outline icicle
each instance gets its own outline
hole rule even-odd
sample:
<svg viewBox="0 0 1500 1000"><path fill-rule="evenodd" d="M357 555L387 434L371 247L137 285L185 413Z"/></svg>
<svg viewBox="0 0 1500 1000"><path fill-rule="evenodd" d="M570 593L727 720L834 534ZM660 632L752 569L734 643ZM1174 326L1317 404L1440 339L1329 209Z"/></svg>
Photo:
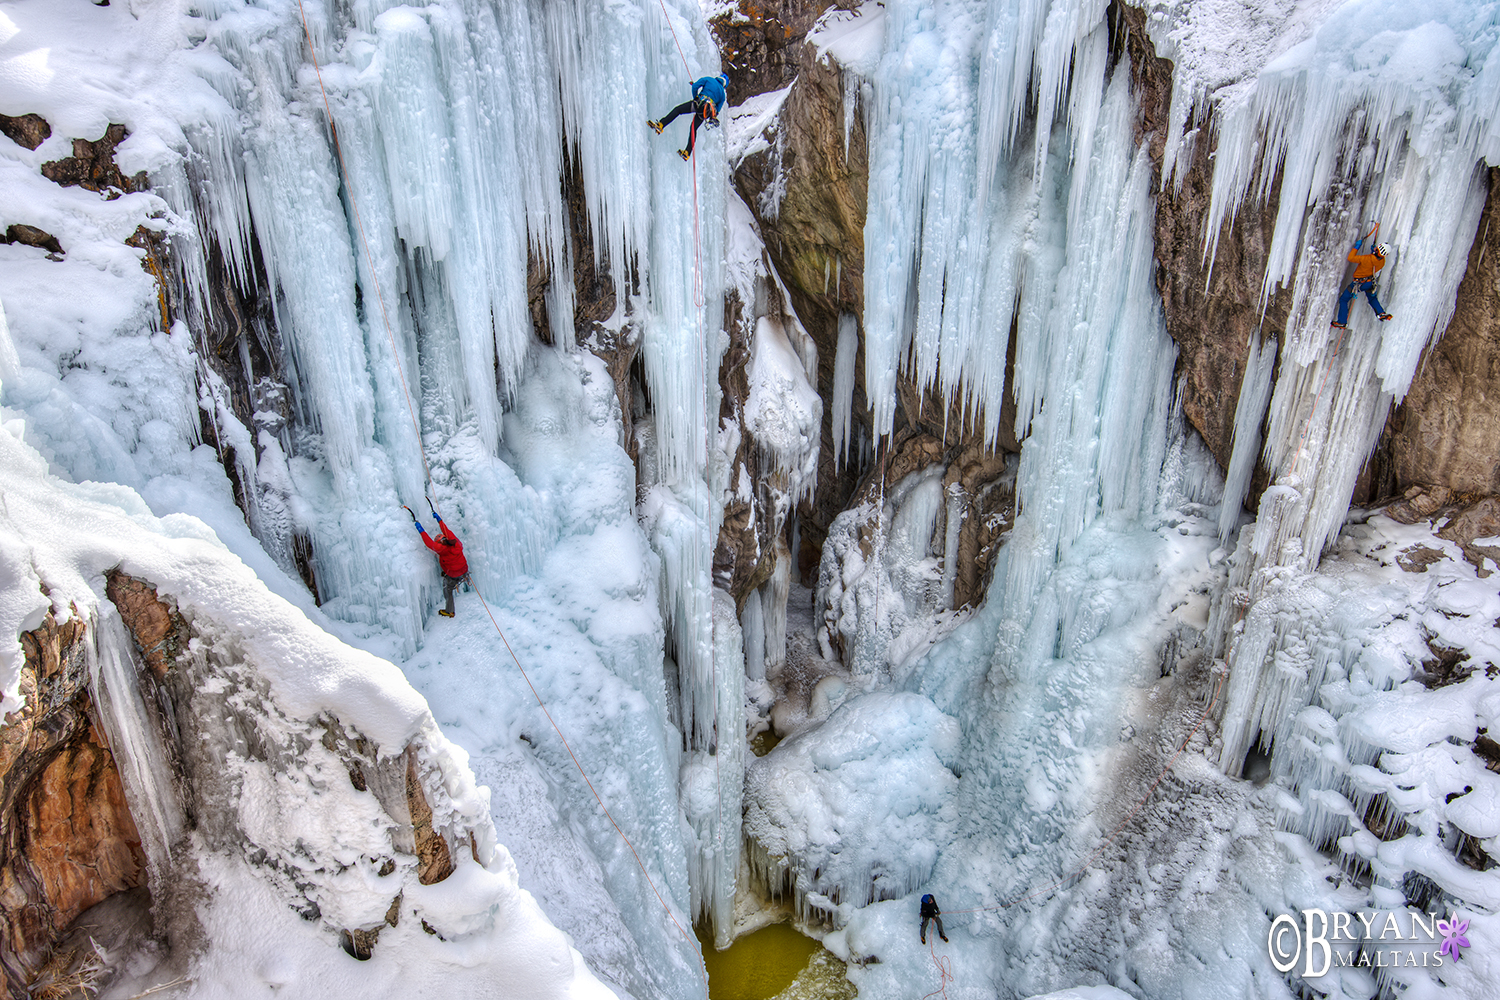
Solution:
<svg viewBox="0 0 1500 1000"><path fill-rule="evenodd" d="M742 620L742 630L744 637L746 672L747 679L754 681L764 680L766 675L766 636L761 588L755 588L747 595Z"/></svg>
<svg viewBox="0 0 1500 1000"><path fill-rule="evenodd" d="M834 454L841 468L845 462L852 430L852 414L858 347L858 329L857 320L851 313L841 313L838 322L838 335L834 367L831 422Z"/></svg>
<svg viewBox="0 0 1500 1000"><path fill-rule="evenodd" d="M1260 426L1269 399L1277 345L1274 336L1262 343L1258 335L1252 333L1235 415L1233 449L1227 473L1219 521L1220 540L1227 540L1237 521L1247 495L1261 443Z"/></svg>
<svg viewBox="0 0 1500 1000"><path fill-rule="evenodd" d="M118 768L131 813L142 836L142 845L155 878L165 877L170 869L173 851L183 832L184 817L162 732L167 731L153 709L149 709L141 691L134 646L113 606L101 601L89 649L90 687L99 708L99 717Z"/></svg>

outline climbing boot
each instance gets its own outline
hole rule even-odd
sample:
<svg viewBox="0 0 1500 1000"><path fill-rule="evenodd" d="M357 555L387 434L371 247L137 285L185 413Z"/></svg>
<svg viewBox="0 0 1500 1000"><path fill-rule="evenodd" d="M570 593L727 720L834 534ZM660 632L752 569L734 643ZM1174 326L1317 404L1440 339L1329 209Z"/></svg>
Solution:
<svg viewBox="0 0 1500 1000"><path fill-rule="evenodd" d="M1390 321L1393 317L1390 313L1379 314L1379 320L1384 321Z"/></svg>
<svg viewBox="0 0 1500 1000"><path fill-rule="evenodd" d="M442 616L449 618L455 617L454 613L450 612L445 609L439 609L437 613Z"/></svg>
<svg viewBox="0 0 1500 1000"><path fill-rule="evenodd" d="M1331 328L1343 330L1343 329L1347 329L1347 325L1333 320L1330 324Z"/></svg>
<svg viewBox="0 0 1500 1000"><path fill-rule="evenodd" d="M658 135L662 134L664 127L663 123L655 120L648 120L648 126L652 128Z"/></svg>
<svg viewBox="0 0 1500 1000"><path fill-rule="evenodd" d="M678 149L678 155L685 161L689 160L691 155L691 151L687 149Z"/></svg>

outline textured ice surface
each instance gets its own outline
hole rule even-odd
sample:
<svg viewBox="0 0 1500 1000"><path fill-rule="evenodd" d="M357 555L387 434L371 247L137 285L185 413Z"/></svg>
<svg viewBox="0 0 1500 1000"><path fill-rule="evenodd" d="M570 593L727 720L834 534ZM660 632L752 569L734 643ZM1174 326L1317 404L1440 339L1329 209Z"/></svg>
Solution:
<svg viewBox="0 0 1500 1000"><path fill-rule="evenodd" d="M929 877L940 845L950 841L956 818L953 797L958 778L953 774L959 736L957 723L924 697L909 693L873 693L844 702L820 727L785 740L746 769L745 833L752 843L751 864L766 884L791 893L800 913L841 911L843 916L875 900L905 896Z"/></svg>

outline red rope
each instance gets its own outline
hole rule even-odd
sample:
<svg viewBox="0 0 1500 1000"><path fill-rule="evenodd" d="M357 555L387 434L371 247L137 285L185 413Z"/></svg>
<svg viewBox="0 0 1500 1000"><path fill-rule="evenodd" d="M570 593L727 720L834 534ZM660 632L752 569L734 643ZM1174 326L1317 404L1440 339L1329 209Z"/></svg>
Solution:
<svg viewBox="0 0 1500 1000"><path fill-rule="evenodd" d="M685 71L690 78L691 76L691 71L682 48L675 32L675 29L672 24L670 15L666 7L664 0L659 0L665 18L684 66Z"/></svg>
<svg viewBox="0 0 1500 1000"><path fill-rule="evenodd" d="M933 963L937 970L940 978L939 988L925 995L921 1000L930 1000L930 998L940 996L947 1000L947 987L949 983L954 981L951 965L951 959L948 955L938 956L935 952L935 941L930 941L929 950Z"/></svg>

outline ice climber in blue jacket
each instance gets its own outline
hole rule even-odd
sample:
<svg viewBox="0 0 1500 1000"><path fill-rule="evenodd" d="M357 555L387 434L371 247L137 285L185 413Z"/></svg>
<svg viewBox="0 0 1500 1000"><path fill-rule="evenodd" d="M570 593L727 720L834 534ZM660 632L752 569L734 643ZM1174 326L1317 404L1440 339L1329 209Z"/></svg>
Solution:
<svg viewBox="0 0 1500 1000"><path fill-rule="evenodd" d="M687 147L678 151L682 159L687 160L692 156L699 124L716 126L720 124L718 115L727 102L728 75L722 74L716 77L705 77L698 80L692 85L692 99L673 108L663 119L648 121L648 125L658 134L677 117L690 111L694 114Z"/></svg>

